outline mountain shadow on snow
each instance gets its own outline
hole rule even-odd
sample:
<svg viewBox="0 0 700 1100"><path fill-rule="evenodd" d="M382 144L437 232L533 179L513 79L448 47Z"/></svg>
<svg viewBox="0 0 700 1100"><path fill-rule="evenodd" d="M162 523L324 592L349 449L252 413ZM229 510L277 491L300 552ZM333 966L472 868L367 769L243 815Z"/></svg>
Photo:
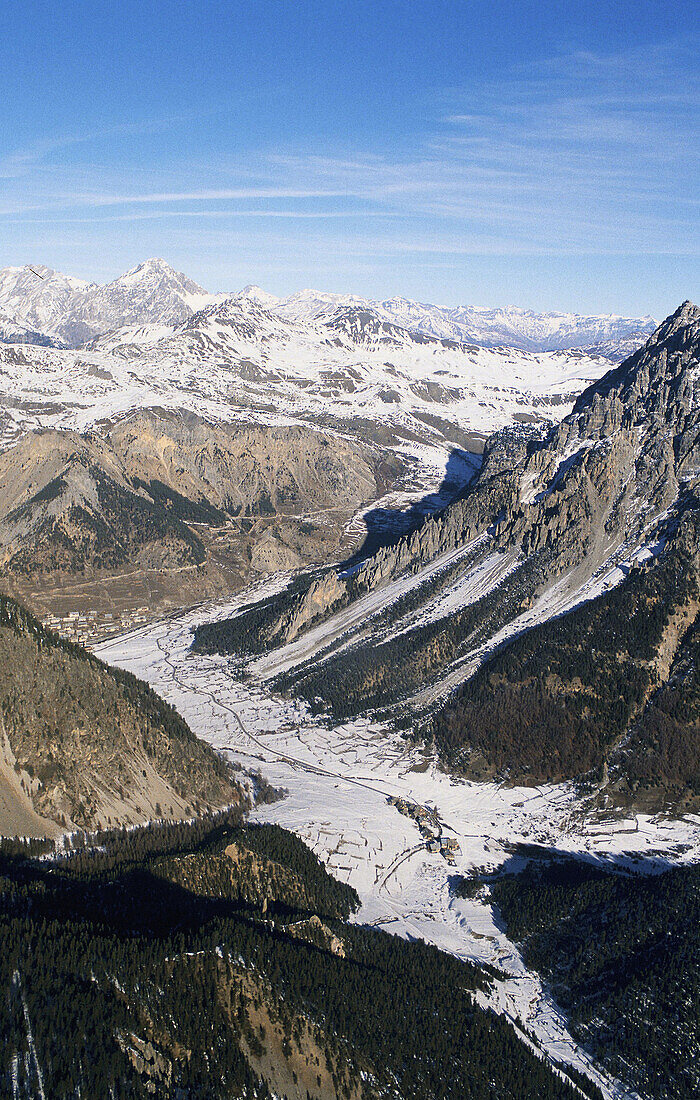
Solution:
<svg viewBox="0 0 700 1100"><path fill-rule="evenodd" d="M480 464L481 456L455 447L449 455L439 487L411 504L408 508L396 508L382 507L370 509L362 517L366 530L362 544L340 567L341 572L350 569L382 548L391 546L421 527L427 518L441 511L463 494L470 484Z"/></svg>

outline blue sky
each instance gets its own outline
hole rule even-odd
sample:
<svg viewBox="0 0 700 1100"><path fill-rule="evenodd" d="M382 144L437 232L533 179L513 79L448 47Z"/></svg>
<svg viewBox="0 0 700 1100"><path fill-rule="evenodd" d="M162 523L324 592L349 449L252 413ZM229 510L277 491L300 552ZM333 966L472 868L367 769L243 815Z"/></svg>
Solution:
<svg viewBox="0 0 700 1100"><path fill-rule="evenodd" d="M251 0L240 2L31 2L4 4L0 24L5 46L0 74L0 265L38 262L103 282L150 256L159 254L212 290L233 289L252 281L282 295L307 286L384 297L400 294L426 301L664 315L686 297L700 298L700 115L698 1L407 0Z"/></svg>

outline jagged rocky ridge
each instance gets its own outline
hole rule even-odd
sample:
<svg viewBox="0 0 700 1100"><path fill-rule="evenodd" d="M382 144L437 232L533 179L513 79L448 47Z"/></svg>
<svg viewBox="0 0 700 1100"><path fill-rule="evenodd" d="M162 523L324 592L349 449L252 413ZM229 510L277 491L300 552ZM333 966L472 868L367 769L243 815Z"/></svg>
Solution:
<svg viewBox="0 0 700 1100"><path fill-rule="evenodd" d="M571 414L545 434L508 430L487 440L481 472L462 497L407 537L355 567L301 578L290 590L230 622L200 628L195 644L236 654L272 652L255 666L259 673L331 706L336 716L396 705L432 719L428 729L448 765L475 775L506 774L518 779L564 778L611 764L627 781L665 788L672 784L678 797L693 796L699 779L691 759L675 768L662 763L663 746L641 748L623 753L625 739L632 744L654 693L666 682L697 612L698 552L696 534L700 415L700 310L685 302L632 357L581 394ZM568 650L569 667L551 671L543 654L555 663L553 640L561 630L575 631ZM652 624L622 637L614 628L623 607ZM527 677L507 655L529 645L533 653ZM625 668L630 691L616 691L612 665ZM607 638L599 664L591 660L599 636ZM312 660L305 636L311 627L315 644ZM486 696L494 703L486 724Z"/></svg>

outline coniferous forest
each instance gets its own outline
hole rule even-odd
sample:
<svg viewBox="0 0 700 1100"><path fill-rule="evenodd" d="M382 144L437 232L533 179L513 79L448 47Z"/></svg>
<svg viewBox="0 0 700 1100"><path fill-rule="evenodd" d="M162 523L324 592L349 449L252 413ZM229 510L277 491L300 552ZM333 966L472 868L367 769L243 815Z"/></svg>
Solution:
<svg viewBox="0 0 700 1100"><path fill-rule="evenodd" d="M667 869L661 859L656 867L640 865L638 874L622 874L599 862L583 862L545 851L537 853L520 874L505 874L490 883L491 900L505 922L508 936L522 945L527 966L540 972L569 1018L574 1036L641 1095L656 1100L688 1100L700 1092L700 1071L695 1053L700 1035L700 869L696 866Z"/></svg>
<svg viewBox="0 0 700 1100"><path fill-rule="evenodd" d="M333 879L301 840L275 826L245 826L237 809L186 824L165 824L83 838L58 855L9 844L0 856L0 964L4 1006L1 1018L3 1095L45 1095L54 1098L159 1097L198 1098L298 1096L445 1098L574 1100L580 1094L519 1040L508 1022L475 1006L472 994L489 986L489 975L432 947L347 923L358 901L354 891Z"/></svg>

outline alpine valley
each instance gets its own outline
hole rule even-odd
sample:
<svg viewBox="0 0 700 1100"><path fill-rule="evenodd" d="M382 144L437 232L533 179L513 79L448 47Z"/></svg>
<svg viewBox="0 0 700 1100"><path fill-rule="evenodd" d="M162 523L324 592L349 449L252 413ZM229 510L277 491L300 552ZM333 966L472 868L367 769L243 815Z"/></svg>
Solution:
<svg viewBox="0 0 700 1100"><path fill-rule="evenodd" d="M77 639L129 625L147 615L223 594L269 572L340 559L356 550L361 535L375 545L440 508L462 490L480 464L485 439L496 427L550 425L568 412L580 391L646 337L655 325L651 318L583 317L512 310L446 309L395 299L386 303L307 290L282 301L252 286L230 296L209 294L161 260L149 260L105 287L85 283L39 266L0 270L0 309L8 319L0 349L0 558L9 591L42 616L51 615ZM89 597L92 630L82 629Z"/></svg>
<svg viewBox="0 0 700 1100"><path fill-rule="evenodd" d="M282 300L255 287L213 296L161 260L150 260L103 287L37 265L0 271L0 724L1 1094L14 1098L293 1098L297 1100L685 1100L700 1093L700 312L688 301L663 321L386 301L306 290Z"/></svg>

